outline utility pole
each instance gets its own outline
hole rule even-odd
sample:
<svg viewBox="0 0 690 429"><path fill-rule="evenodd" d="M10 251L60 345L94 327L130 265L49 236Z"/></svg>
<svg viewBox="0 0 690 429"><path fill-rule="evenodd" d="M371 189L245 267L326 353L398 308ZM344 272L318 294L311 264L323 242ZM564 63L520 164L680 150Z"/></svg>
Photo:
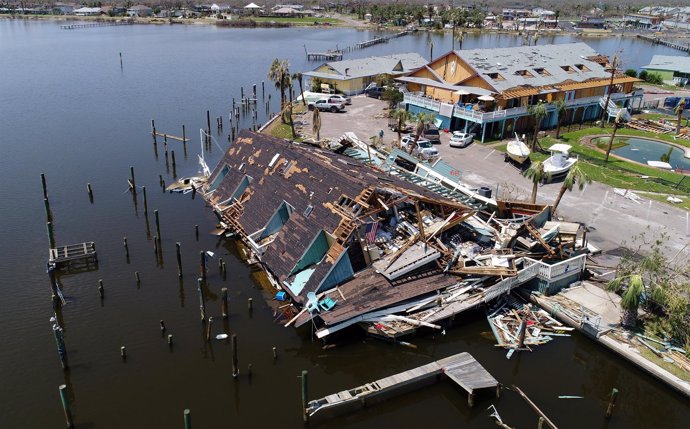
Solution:
<svg viewBox="0 0 690 429"><path fill-rule="evenodd" d="M606 119L608 112L608 107L610 102L611 92L617 66L617 54L614 54L611 71L611 76L610 81L608 87L607 95L605 105L604 103L601 119L601 128L605 128Z"/></svg>

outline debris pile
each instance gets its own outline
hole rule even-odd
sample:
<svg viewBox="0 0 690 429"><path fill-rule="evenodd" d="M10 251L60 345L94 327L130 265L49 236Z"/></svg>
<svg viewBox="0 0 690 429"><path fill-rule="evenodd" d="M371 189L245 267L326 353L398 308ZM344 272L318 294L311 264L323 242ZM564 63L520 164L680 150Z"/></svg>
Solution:
<svg viewBox="0 0 690 429"><path fill-rule="evenodd" d="M536 308L533 305L509 296L497 302L496 308L487 315L487 319L496 338L499 346L510 349L506 358L510 358L515 350L531 350L530 346L543 345L558 336L571 336L567 333L575 329L565 326L550 316L545 310Z"/></svg>

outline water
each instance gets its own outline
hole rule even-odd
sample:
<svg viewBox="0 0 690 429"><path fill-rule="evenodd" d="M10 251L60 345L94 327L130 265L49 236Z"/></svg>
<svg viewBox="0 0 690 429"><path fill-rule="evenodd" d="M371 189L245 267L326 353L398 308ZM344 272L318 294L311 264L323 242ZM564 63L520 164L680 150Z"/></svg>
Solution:
<svg viewBox="0 0 690 429"><path fill-rule="evenodd" d="M138 26L66 31L54 23L0 20L0 167L4 181L0 191L2 299L0 306L0 378L1 428L58 427L63 424L57 388L62 383L69 385L77 427L109 428L182 427L182 409L191 408L195 427L221 427L302 428L298 375L303 368L310 371L310 397L319 397L462 351L471 352L501 383L520 385L562 428L599 427L620 428L683 427L690 416L686 401L667 388L577 334L507 360L488 335L489 328L481 312L468 314L442 337L427 332L409 340L419 347L415 350L353 335L336 340L337 347L324 350L320 341L311 342L309 330L298 332L273 323L273 309L267 305L257 275L238 260L234 244L208 235L217 220L199 198L161 193L158 183L159 173L168 184L173 180L160 137L156 159L149 131L151 117L160 131L179 135L184 123L191 138L185 157L181 143L170 140L168 148L176 152L178 177L197 173L198 130L206 125L206 109L225 118L225 135L215 134L219 147L227 147L227 114L242 85L247 93L264 79L272 58L289 58L292 71L312 69L317 64L305 62L303 45L314 52L373 38L377 33L343 29L228 30L202 26ZM522 400L507 390L499 401L485 396L471 411L462 392L451 384L440 384L349 416L310 426L374 428L423 426L480 428L495 427L483 409L494 402L510 426L535 427L537 417ZM63 326L72 370L62 373L48 319L52 314L48 279L45 273L47 240L39 174L46 173L59 244L95 240L100 262L98 271L60 276L68 303L58 315ZM222 281L214 260L210 262L207 313L220 315L219 288L229 287L231 315L226 322L217 317L213 331L238 334L241 377L236 383L231 377L231 351L228 342L206 343L199 317L196 281L200 250L213 250L228 263L228 280ZM353 53L350 57L410 51L428 52L427 35L409 36ZM624 44L635 43L641 64L666 49L623 39L595 39L596 48L607 54ZM126 189L130 164L135 167L137 185L147 187L149 218L144 217L141 191L136 205ZM465 47L520 44L509 36L466 37ZM153 251L153 209L160 210L163 263L158 265ZM610 423L603 420L607 397L613 386L621 390L620 405ZM184 276L181 282L176 275L175 242L182 242ZM171 352L157 326L163 318L176 344ZM433 34L435 53L450 49L450 38ZM215 144L205 156L212 166L222 152ZM266 97L272 94L271 111L277 111L277 94L266 81ZM583 400L571 401L555 399L561 394L586 396ZM97 290L98 278L104 281L105 299L101 304ZM131 257L128 263L122 247L122 237L127 236ZM91 205L86 194L86 183L92 183L95 199ZM124 344L129 352L126 364L120 359L119 348ZM248 297L255 299L253 315L245 309ZM245 378L248 363L253 363L254 378ZM274 362L270 350L276 346L280 357ZM141 286L136 286L134 271L141 272ZM193 229L198 223L201 233L197 242ZM120 68L118 53L123 52L124 68ZM567 41L573 38L558 36L553 41ZM258 122L266 122L261 108Z"/></svg>
<svg viewBox="0 0 690 429"><path fill-rule="evenodd" d="M627 138L623 139L617 139L617 142L625 142L623 146L612 150L612 153L622 157L628 159L645 164L649 161L661 161L664 156L668 154L670 149L670 158L667 162L676 169L690 170L690 159L685 158L685 151L675 146L661 142L653 140L641 138Z"/></svg>

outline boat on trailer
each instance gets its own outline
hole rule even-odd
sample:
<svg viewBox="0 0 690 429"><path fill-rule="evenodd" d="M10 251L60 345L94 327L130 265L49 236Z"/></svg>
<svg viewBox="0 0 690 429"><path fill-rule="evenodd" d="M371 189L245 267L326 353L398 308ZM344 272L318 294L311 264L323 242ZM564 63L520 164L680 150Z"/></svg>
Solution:
<svg viewBox="0 0 690 429"><path fill-rule="evenodd" d="M517 163L521 165L527 161L531 152L527 146L520 138L516 132L515 135L515 139L508 142L506 149L506 153L505 160L507 162L511 159ZM524 140L524 134L523 137Z"/></svg>
<svg viewBox="0 0 690 429"><path fill-rule="evenodd" d="M570 157L569 154L571 146L566 144L559 143L553 145L548 149L552 155L544 161L543 165L546 176L551 178L559 176L567 173L573 165L577 162L577 158Z"/></svg>

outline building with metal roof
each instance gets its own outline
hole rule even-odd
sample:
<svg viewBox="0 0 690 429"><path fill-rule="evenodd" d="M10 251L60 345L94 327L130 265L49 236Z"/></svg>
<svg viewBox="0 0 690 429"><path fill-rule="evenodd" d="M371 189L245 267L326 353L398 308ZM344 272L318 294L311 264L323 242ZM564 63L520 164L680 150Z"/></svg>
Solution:
<svg viewBox="0 0 690 429"><path fill-rule="evenodd" d="M376 75L387 75L391 77L398 77L403 76L426 64L427 60L415 53L404 53L348 60L328 62L311 71L302 74L311 79L317 79L335 89L348 95L352 95L362 93L368 85L375 81Z"/></svg>
<svg viewBox="0 0 690 429"><path fill-rule="evenodd" d="M641 104L642 93L633 89L633 84L639 80L614 71L612 76L612 64L608 57L599 54L585 43L564 44L450 51L399 80L406 83L409 92L404 97L409 111L433 111L437 116L437 125L451 129L470 128L481 134L481 139L500 138L515 131L534 128L526 109L531 105L545 103L550 115L542 121L542 128L556 127L558 119L555 101L563 100L567 107L564 123L573 123L591 120L601 116L606 94L610 89L612 101L607 108L608 117L615 117L621 108L632 108L634 101Z"/></svg>
<svg viewBox="0 0 690 429"><path fill-rule="evenodd" d="M655 73L661 76L662 80L667 83L686 85L690 76L690 57L678 56L654 55L650 63L650 64L640 67L650 73Z"/></svg>

